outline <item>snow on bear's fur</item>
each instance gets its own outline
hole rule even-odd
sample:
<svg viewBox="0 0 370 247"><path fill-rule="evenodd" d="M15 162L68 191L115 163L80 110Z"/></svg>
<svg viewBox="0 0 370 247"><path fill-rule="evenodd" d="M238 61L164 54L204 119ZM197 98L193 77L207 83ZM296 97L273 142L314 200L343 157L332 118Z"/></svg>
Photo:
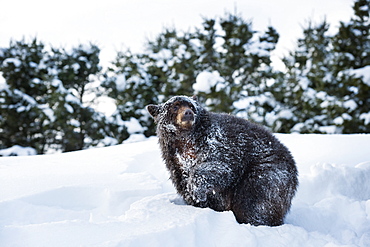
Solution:
<svg viewBox="0 0 370 247"><path fill-rule="evenodd" d="M231 210L239 223L249 223L255 225L264 225L275 226L283 224L284 217L289 210L298 185L297 170L294 160L288 149L263 127L231 115L208 112L197 102L195 97L175 96L163 104L157 105L148 105L147 110L154 119L157 125L157 131L163 159L170 173L170 177L178 192L188 204L199 207L208 207L218 211Z"/></svg>

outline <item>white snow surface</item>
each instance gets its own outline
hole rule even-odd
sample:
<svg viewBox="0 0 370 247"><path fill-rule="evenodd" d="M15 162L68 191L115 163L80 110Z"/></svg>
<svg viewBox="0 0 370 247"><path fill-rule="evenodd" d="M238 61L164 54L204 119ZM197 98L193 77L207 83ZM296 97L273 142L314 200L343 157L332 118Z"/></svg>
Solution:
<svg viewBox="0 0 370 247"><path fill-rule="evenodd" d="M370 246L370 135L320 135L278 134L277 136L291 151L298 165L300 186L284 225L278 227L254 226L247 224L238 224L231 212L216 212L207 208L198 208L186 205L176 193L161 158L157 138L149 138L144 141L62 154L20 157L0 157L0 246L64 246L247 246Z"/></svg>
<svg viewBox="0 0 370 247"><path fill-rule="evenodd" d="M37 153L37 152L34 148L30 147L24 147L17 145L15 145L9 148L3 149L0 150L0 156L21 156L36 155ZM0 163L1 165L1 160Z"/></svg>

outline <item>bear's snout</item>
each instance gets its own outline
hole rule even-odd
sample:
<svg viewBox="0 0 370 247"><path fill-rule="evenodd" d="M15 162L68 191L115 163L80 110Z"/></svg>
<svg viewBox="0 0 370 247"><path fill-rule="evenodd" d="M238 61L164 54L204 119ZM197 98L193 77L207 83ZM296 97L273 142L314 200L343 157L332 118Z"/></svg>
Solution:
<svg viewBox="0 0 370 247"><path fill-rule="evenodd" d="M178 113L177 118L177 124L185 128L191 127L192 126L195 119L195 115L193 111L190 108L186 107L181 107Z"/></svg>
<svg viewBox="0 0 370 247"><path fill-rule="evenodd" d="M190 109L186 109L184 113L183 112L182 121L194 121L194 114L192 110Z"/></svg>

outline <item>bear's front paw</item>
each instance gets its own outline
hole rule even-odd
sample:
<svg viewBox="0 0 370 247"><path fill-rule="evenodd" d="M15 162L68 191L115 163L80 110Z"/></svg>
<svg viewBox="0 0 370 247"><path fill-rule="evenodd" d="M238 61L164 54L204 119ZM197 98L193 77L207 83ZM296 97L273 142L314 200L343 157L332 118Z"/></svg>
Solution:
<svg viewBox="0 0 370 247"><path fill-rule="evenodd" d="M196 202L205 202L207 199L207 190L204 188L199 188L194 191L194 198Z"/></svg>
<svg viewBox="0 0 370 247"><path fill-rule="evenodd" d="M193 199L196 203L199 203L206 202L208 197L213 194L214 194L214 190L212 186L202 184L204 185L198 186L192 186L191 192Z"/></svg>

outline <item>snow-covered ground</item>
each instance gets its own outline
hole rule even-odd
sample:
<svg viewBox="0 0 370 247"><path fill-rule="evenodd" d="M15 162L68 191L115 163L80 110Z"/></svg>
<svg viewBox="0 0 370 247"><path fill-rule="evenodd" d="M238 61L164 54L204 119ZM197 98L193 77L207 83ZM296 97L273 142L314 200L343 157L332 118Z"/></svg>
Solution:
<svg viewBox="0 0 370 247"><path fill-rule="evenodd" d="M186 205L176 194L160 156L156 138L151 138L145 141L70 153L39 156L7 157L0 157L0 246L70 246L253 246L370 246L370 135L286 135L280 134L276 136L290 148L298 164L300 175L300 186L285 224L278 227L255 226L237 223L231 212L216 212L210 209L202 209Z"/></svg>

